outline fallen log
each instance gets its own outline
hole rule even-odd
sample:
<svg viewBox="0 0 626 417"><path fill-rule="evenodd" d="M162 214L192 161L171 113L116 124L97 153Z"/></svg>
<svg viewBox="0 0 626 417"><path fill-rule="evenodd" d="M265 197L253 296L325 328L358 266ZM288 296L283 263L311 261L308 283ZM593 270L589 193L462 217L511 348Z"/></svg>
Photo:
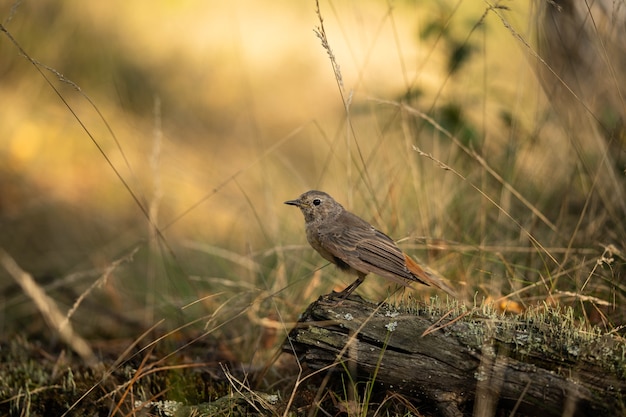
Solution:
<svg viewBox="0 0 626 417"><path fill-rule="evenodd" d="M374 382L376 387L399 393L424 405L429 405L444 417L457 417L465 415L493 415L496 410L510 410L524 415L559 416L626 415L626 345L620 337L606 334L575 319L571 310L542 307L519 316L501 315L486 307L470 309L462 306L437 304L404 306L376 305L355 296L341 301L331 295L321 297L307 308L296 327L291 331L283 349L297 355L302 364L313 370L343 371L355 368L358 378Z"/></svg>

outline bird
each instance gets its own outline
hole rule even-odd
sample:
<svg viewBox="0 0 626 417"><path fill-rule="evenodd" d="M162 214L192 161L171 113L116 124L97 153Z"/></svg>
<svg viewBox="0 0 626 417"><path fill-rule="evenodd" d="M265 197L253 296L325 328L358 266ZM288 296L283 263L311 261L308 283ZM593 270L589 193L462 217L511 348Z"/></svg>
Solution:
<svg viewBox="0 0 626 417"><path fill-rule="evenodd" d="M307 241L323 258L334 264L341 270L357 276L356 280L336 295L342 299L347 298L364 280L367 274L372 273L391 280L404 286L409 286L410 281L437 287L455 297L454 290L442 281L435 272L426 267L422 266L402 251L390 237L375 228L365 220L348 211L328 194L322 191L311 190L304 193L294 200L285 201L284 204L298 207L304 216Z"/></svg>

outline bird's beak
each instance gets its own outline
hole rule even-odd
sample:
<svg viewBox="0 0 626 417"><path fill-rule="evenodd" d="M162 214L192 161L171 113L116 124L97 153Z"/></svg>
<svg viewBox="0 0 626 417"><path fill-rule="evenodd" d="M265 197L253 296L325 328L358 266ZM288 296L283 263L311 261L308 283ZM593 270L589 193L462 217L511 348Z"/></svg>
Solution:
<svg viewBox="0 0 626 417"><path fill-rule="evenodd" d="M299 200L288 200L290 201L285 201L284 204L291 205L299 207L301 206L301 204Z"/></svg>

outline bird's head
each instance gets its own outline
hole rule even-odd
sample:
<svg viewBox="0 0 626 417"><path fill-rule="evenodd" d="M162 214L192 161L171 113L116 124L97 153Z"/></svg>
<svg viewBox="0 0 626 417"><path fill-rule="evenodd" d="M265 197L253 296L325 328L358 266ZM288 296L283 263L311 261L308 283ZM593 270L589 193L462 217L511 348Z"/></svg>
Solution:
<svg viewBox="0 0 626 417"><path fill-rule="evenodd" d="M314 222L321 222L330 218L333 218L340 214L343 210L343 206L334 200L331 196L324 192L315 190L311 190L304 193L294 200L285 201L285 204L297 206L302 212L307 223Z"/></svg>

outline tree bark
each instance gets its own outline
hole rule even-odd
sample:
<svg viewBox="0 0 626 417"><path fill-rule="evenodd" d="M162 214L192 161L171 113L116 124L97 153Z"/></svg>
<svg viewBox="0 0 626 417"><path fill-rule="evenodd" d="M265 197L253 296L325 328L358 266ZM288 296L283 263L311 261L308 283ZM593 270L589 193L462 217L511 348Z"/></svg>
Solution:
<svg viewBox="0 0 626 417"><path fill-rule="evenodd" d="M520 316L505 316L483 309L469 310L459 306L436 307L428 306L394 307L386 304L374 305L354 296L342 301L331 296L322 297L309 306L285 343L284 350L296 354L305 365L314 370L327 368L348 369L355 365L358 376L374 382L380 387L431 405L443 416L456 417L468 414L489 416L501 409L512 410L525 415L557 416L626 415L623 396L626 392L625 345L623 341L582 325L574 319L571 311L539 310ZM349 365L336 367L342 363Z"/></svg>

